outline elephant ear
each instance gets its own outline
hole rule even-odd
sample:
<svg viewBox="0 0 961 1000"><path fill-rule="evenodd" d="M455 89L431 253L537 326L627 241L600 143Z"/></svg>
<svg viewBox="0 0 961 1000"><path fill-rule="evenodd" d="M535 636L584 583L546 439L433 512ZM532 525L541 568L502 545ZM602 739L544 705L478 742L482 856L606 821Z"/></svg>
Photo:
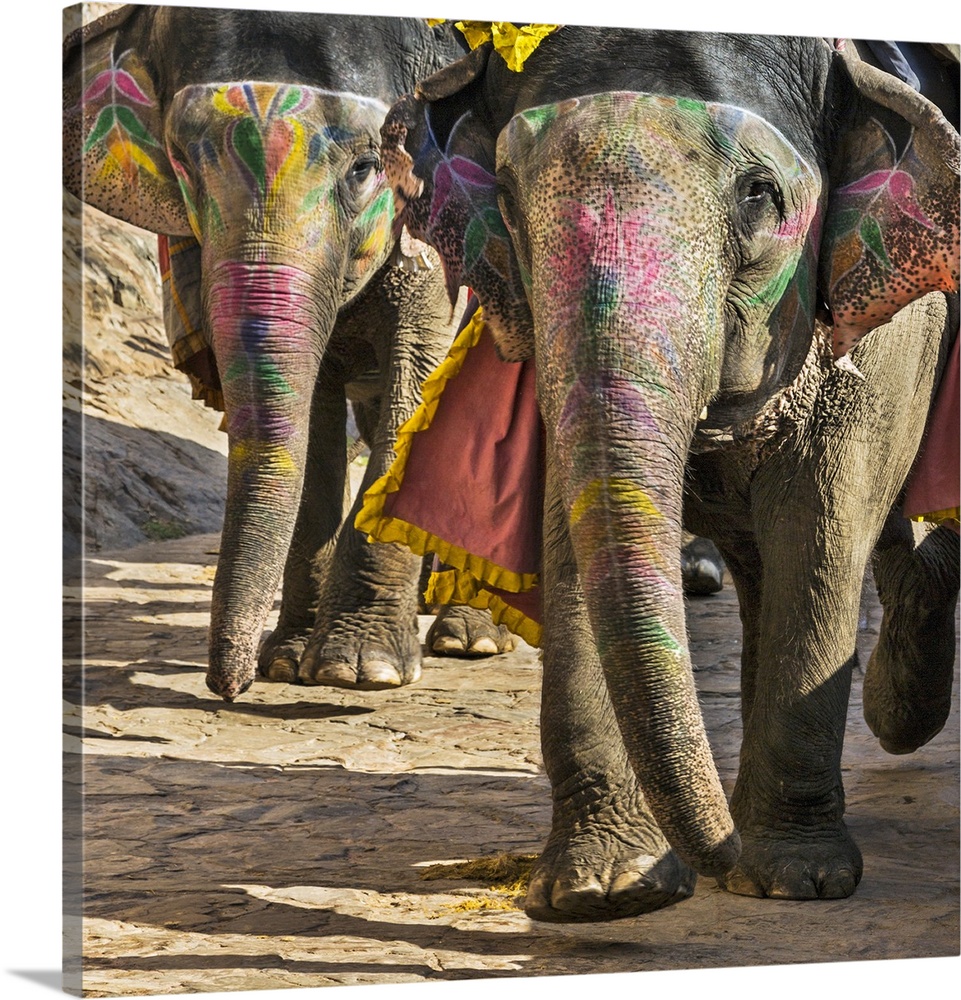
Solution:
<svg viewBox="0 0 961 1000"><path fill-rule="evenodd" d="M959 135L937 107L898 79L859 60L850 47L838 56L854 94L846 104L850 109L831 163L831 188L820 260L821 290L833 316L835 359L846 355L864 335L891 319L899 309L930 291L957 292L959 285Z"/></svg>
<svg viewBox="0 0 961 1000"><path fill-rule="evenodd" d="M128 5L74 32L63 42L63 185L81 200L116 218L154 232L185 236L191 232L176 176L172 171L164 145L162 111L151 70L138 49L137 41L146 35L139 7Z"/></svg>
<svg viewBox="0 0 961 1000"><path fill-rule="evenodd" d="M498 205L496 171L496 124L485 120L478 111L480 90L493 46L487 43L422 82L414 93L395 103L382 128L381 159L395 198L395 227L405 226L413 237L434 245L443 263L449 297L453 304L462 285L472 288L483 305L485 321L504 360L524 360L533 350L533 325L517 260Z"/></svg>

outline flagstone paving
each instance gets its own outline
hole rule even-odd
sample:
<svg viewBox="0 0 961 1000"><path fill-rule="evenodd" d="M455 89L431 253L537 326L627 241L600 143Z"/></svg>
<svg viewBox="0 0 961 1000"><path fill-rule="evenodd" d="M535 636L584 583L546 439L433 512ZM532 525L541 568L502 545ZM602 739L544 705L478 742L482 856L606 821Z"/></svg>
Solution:
<svg viewBox="0 0 961 1000"><path fill-rule="evenodd" d="M422 878L432 864L537 853L547 835L550 817L549 787L541 767L538 730L540 669L536 650L523 644L509 656L477 660L426 658L421 682L394 692L366 692L259 682L233 705L206 691L203 668L217 535L203 535L97 555L87 563L85 588L67 591L68 636L83 628L84 650L67 663L65 753L67 788L67 928L83 946L82 986L88 997L107 997L363 983L385 983L958 955L958 694L946 730L913 756L891 757L880 750L860 716L860 673L855 677L843 760L849 824L864 853L865 878L851 899L806 903L753 899L726 894L702 878L692 899L664 911L605 925L545 925L531 921L491 879ZM740 636L736 596L729 583L720 594L689 601L689 628L702 708L725 788L732 790L740 738L738 675ZM859 646L865 663L881 618L873 591L867 590ZM82 925L78 870L82 864Z"/></svg>

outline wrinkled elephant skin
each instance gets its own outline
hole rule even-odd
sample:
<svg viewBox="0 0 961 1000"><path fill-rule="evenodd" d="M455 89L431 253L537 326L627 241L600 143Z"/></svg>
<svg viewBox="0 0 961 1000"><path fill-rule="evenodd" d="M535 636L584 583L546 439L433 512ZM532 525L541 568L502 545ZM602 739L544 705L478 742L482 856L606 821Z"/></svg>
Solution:
<svg viewBox="0 0 961 1000"><path fill-rule="evenodd" d="M546 437L543 748L554 797L553 828L532 880L526 910L544 920L610 919L670 904L689 894L694 871L714 876L730 891L785 898L844 897L861 877L861 855L844 825L841 750L863 573L871 551L886 608L885 631L865 684L887 746L916 745L943 726L954 652L953 610L958 590L958 544L946 529L900 531L898 504L958 322L958 138L956 128L916 92L822 40L564 27L546 37L517 74L486 44L393 107L383 129L383 153L399 216L415 235L439 249L450 286L471 285L504 360L534 359ZM729 807L717 777L696 701L687 646L680 569L682 527L715 541L739 593L744 630L742 673L744 736L739 776ZM893 706L933 684L917 714Z"/></svg>

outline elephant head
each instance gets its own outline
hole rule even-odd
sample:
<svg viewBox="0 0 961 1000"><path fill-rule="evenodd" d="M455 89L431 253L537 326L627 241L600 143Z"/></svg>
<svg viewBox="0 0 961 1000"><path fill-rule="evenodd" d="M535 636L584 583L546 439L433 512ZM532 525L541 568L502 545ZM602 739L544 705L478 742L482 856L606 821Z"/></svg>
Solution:
<svg viewBox="0 0 961 1000"><path fill-rule="evenodd" d="M108 214L159 234L198 241L204 331L222 388L229 444L227 508L213 597L208 687L230 700L250 685L258 640L274 597L295 524L307 462L308 420L315 381L338 311L357 297L392 252L393 201L379 162L379 129L390 100L419 73L436 69L462 50L438 44L438 36L422 22L221 10L131 6L117 11L66 39L64 61L64 183L72 193Z"/></svg>
<svg viewBox="0 0 961 1000"><path fill-rule="evenodd" d="M679 558L685 465L706 407L712 420L744 421L789 387L815 350L815 313L826 305L834 317L834 357L843 358L861 336L928 291L958 288L958 135L932 105L906 87L832 49L824 40L691 35L566 27L547 38L519 73L512 73L487 45L427 80L391 110L383 128L384 158L401 222L440 251L451 288L468 283L480 298L485 320L505 360L535 359L539 404L598 653L628 754L658 822L680 856L704 874L720 874L735 862L739 844L700 720L687 645Z"/></svg>

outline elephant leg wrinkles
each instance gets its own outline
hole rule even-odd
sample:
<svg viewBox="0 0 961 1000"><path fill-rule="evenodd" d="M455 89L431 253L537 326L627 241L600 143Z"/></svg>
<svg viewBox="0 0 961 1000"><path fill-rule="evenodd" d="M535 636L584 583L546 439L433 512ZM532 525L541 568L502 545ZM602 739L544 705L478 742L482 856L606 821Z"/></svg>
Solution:
<svg viewBox="0 0 961 1000"><path fill-rule="evenodd" d="M349 484L346 467L346 400L342 387L328 385L323 378L315 388L310 417L308 460L300 509L284 571L281 606L277 627L265 640L259 654L259 669L262 676L275 681L291 683L296 681L298 665L312 630L317 611L319 583L329 572L338 533L350 504Z"/></svg>
<svg viewBox="0 0 961 1000"><path fill-rule="evenodd" d="M545 636L541 728L544 762L553 788L553 816L550 837L534 868L524 910L535 919L554 922L595 921L634 916L678 902L691 896L697 875L672 851L652 815L629 762L610 700L588 619L561 502L548 498L545 515Z"/></svg>
<svg viewBox="0 0 961 1000"><path fill-rule="evenodd" d="M379 414L363 483L338 539L333 560L321 584L315 626L299 663L298 678L303 683L367 689L393 688L416 681L421 673L421 648L418 635L417 620L421 559L395 544L369 544L365 536L354 528L354 519L370 486L391 467L398 428L414 413L423 381L442 361L454 335L463 303L452 309L438 268L402 279L399 269L386 269L383 280L365 292L364 309L349 318L355 336L374 337L372 345L379 369L387 374L379 401ZM375 336L378 329L399 331L392 340ZM378 405L371 403L367 416L372 418Z"/></svg>
<svg viewBox="0 0 961 1000"><path fill-rule="evenodd" d="M803 503L786 505L768 520L760 519L758 541L763 567L761 598L742 607L746 636L757 635L753 650L747 640L742 681L744 733L739 772L730 807L744 844L737 866L718 881L724 888L740 894L786 898L845 897L854 891L862 872L861 854L846 830L840 762L852 669L856 662L855 642L861 580L872 539L870 525L851 525L847 531L826 527L824 520L805 511ZM805 546L804 538L824 535L825 543L819 556ZM739 581L738 594L746 587Z"/></svg>
<svg viewBox="0 0 961 1000"><path fill-rule="evenodd" d="M863 381L834 370L825 376L804 438L808 459L799 465L789 442L755 471L751 488L752 516L761 563L760 600L742 605L746 636L757 635L755 664L747 663L744 679L744 738L732 809L744 846L737 867L721 881L732 892L789 898L842 897L853 892L862 872L861 856L843 823L844 801L840 764L852 670L857 661L856 638L860 592L868 559L909 470L923 427L939 343L921 305L905 311L885 335L905 338L902 350L885 354L869 341L858 355ZM912 646L883 636L873 669L879 679L894 672L880 661L910 662ZM917 584L928 574L927 592L944 588L916 558L912 576ZM893 550L885 553L882 539L879 583L888 589ZM891 447L900 436L905 438L904 447ZM870 704L873 683L865 681Z"/></svg>

